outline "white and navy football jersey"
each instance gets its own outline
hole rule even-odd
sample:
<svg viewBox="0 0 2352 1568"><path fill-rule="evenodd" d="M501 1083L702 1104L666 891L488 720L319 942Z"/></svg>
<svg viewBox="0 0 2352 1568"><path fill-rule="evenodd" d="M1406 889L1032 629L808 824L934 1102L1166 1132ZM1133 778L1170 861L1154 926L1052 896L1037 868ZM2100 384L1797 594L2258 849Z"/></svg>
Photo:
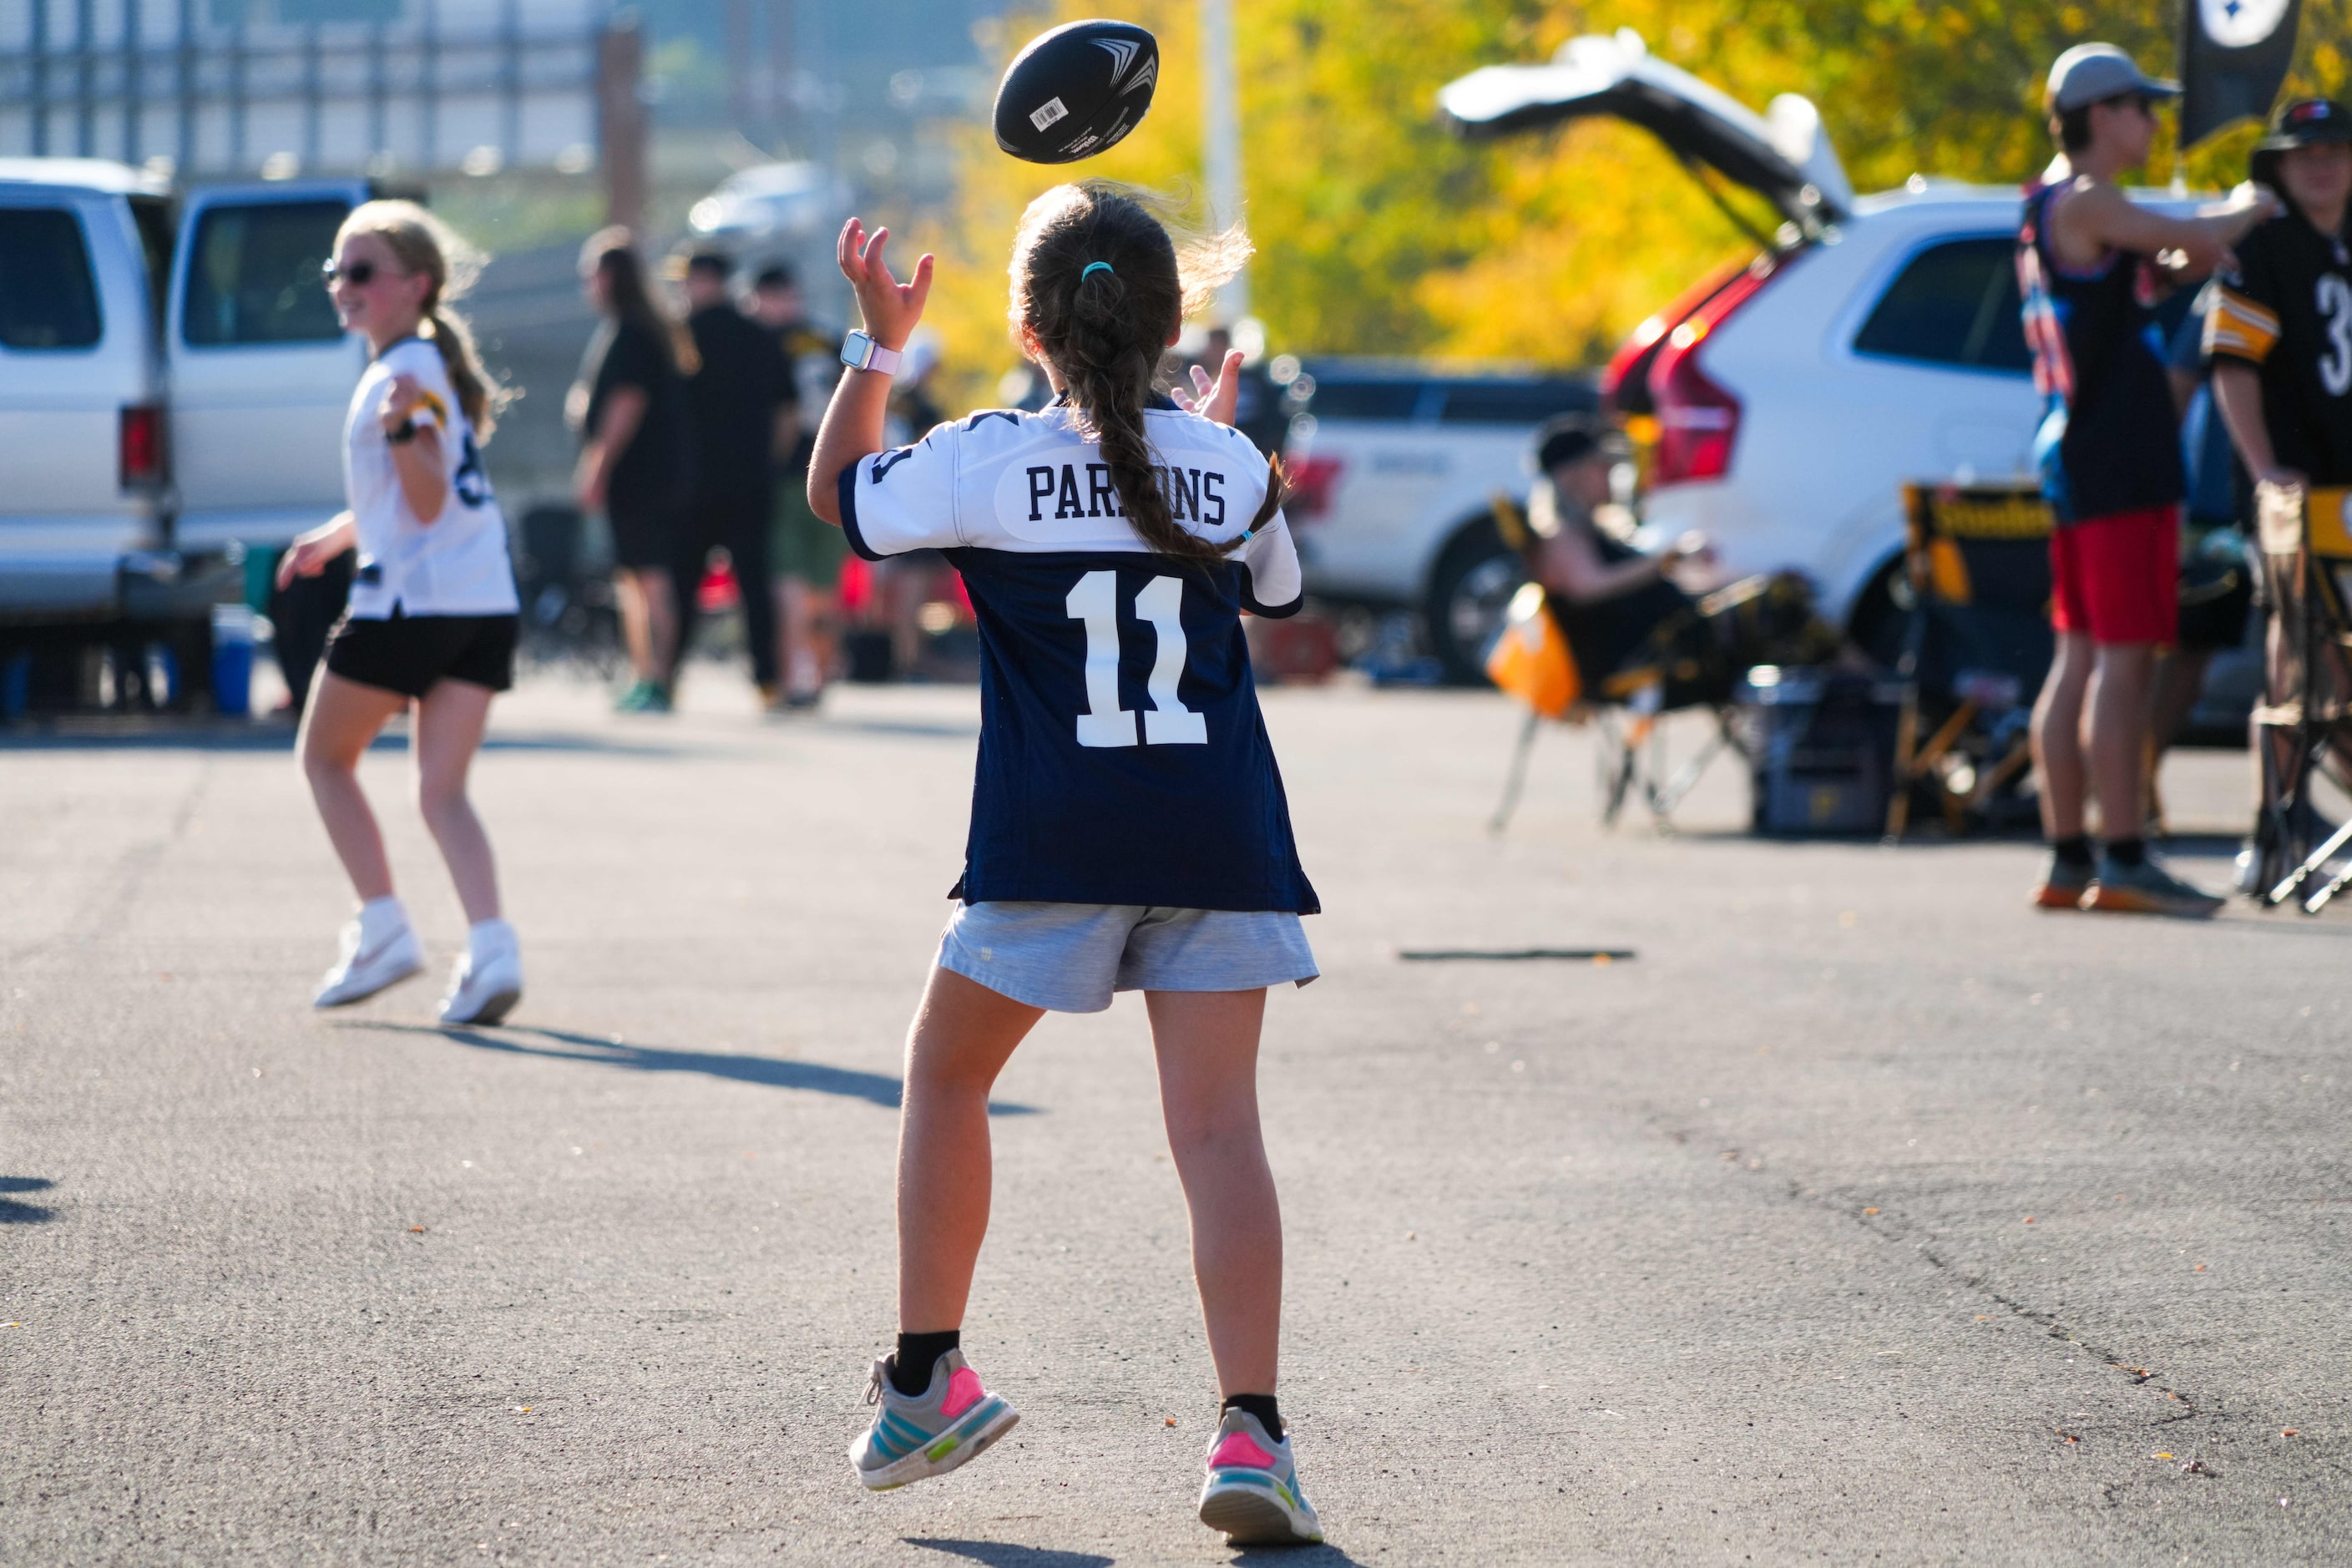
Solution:
<svg viewBox="0 0 2352 1568"><path fill-rule="evenodd" d="M1281 781L1256 700L1240 612L1285 616L1300 607L1302 589L1296 546L1278 510L1222 563L1181 563L1150 552L1126 520L1107 464L1065 404L1036 413L989 410L937 427L914 445L864 457L841 473L838 504L851 546L868 561L937 547L961 574L976 611L982 652L982 728L964 875L950 895L969 901L1032 900L1315 913L1319 904L1298 862ZM1247 531L1266 496L1267 464L1243 435L1157 399L1144 417L1172 513L1184 529L1221 543Z"/></svg>

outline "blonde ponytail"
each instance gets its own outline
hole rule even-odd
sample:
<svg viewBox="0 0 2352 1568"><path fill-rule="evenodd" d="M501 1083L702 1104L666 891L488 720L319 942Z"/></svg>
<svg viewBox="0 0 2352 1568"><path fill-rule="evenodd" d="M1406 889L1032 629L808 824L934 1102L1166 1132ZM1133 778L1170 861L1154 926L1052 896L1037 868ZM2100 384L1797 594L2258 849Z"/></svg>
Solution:
<svg viewBox="0 0 2352 1568"><path fill-rule="evenodd" d="M517 394L490 376L483 367L476 342L463 317L450 308L449 302L462 297L478 277L486 258L436 216L412 201L384 199L362 203L346 217L338 233L337 244L353 234L371 234L382 238L403 270L432 280L425 300L423 326L441 358L461 407L478 441L488 441L499 414Z"/></svg>

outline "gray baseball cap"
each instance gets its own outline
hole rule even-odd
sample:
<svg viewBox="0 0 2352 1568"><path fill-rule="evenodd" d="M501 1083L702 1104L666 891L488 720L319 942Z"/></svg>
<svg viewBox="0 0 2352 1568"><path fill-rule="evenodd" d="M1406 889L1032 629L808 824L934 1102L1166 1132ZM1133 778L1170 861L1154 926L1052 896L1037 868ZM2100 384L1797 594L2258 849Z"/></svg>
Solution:
<svg viewBox="0 0 2352 1568"><path fill-rule="evenodd" d="M2152 98L2179 97L2182 89L2178 81L2146 76L2125 50L2106 43L2088 43L2069 48L2055 59L2049 73L2045 100L2051 110L2064 111L2128 94L2140 94Z"/></svg>

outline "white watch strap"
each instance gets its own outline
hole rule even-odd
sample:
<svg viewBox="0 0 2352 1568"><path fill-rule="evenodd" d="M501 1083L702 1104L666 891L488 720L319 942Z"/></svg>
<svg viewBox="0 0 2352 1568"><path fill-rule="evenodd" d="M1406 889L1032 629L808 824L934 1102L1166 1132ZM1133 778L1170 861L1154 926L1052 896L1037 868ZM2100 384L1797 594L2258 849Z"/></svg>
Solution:
<svg viewBox="0 0 2352 1568"><path fill-rule="evenodd" d="M863 369L884 374L895 374L901 362L902 352L884 347L862 331L853 330L845 339L842 354L843 362L854 368Z"/></svg>

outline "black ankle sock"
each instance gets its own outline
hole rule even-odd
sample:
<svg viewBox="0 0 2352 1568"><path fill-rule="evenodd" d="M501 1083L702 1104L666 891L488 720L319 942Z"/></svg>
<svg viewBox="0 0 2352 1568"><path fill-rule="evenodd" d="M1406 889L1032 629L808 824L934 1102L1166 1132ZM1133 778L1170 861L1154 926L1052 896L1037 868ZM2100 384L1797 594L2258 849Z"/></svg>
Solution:
<svg viewBox="0 0 2352 1568"><path fill-rule="evenodd" d="M1276 1397L1270 1394L1240 1394L1225 1396L1220 1411L1238 1409L1253 1415L1276 1442L1283 1440L1285 1430Z"/></svg>
<svg viewBox="0 0 2352 1568"><path fill-rule="evenodd" d="M2127 868L2138 867L2146 861L2144 839L2135 837L2107 841L2104 847L2105 854L2117 867Z"/></svg>
<svg viewBox="0 0 2352 1568"><path fill-rule="evenodd" d="M2053 840L2050 845L2054 858L2058 863L2073 868L2087 869L2093 866L2094 859L2091 841L2086 834L2078 834Z"/></svg>
<svg viewBox="0 0 2352 1568"><path fill-rule="evenodd" d="M944 1352L960 1347L960 1330L936 1332L899 1333L889 1370L890 1384L900 1394L910 1397L922 1395L930 1384L936 1362Z"/></svg>

